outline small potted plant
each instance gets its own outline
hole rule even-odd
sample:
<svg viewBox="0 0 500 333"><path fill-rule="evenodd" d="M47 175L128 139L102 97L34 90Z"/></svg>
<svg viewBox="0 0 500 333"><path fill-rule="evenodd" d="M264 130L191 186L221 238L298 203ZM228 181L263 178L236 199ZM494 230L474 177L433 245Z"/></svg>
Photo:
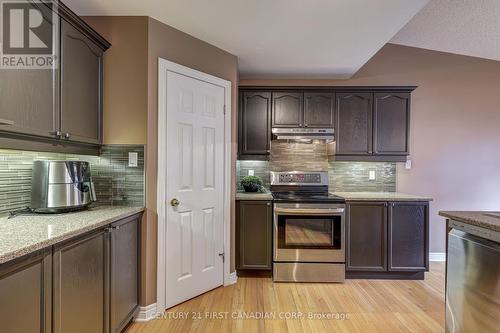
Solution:
<svg viewBox="0 0 500 333"><path fill-rule="evenodd" d="M246 176L241 179L241 186L244 188L245 192L259 192L261 189L263 184L261 178L257 176Z"/></svg>

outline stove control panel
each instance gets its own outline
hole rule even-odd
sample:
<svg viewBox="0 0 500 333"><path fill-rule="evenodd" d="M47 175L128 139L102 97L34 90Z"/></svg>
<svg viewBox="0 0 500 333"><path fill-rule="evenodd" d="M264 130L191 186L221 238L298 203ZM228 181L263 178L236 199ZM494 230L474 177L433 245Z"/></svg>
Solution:
<svg viewBox="0 0 500 333"><path fill-rule="evenodd" d="M282 183L315 183L320 184L321 182L321 175L317 174L281 174L279 177L279 182Z"/></svg>
<svg viewBox="0 0 500 333"><path fill-rule="evenodd" d="M328 172L299 172L295 171L293 172L271 172L271 185L283 185L316 186L323 186L328 185Z"/></svg>

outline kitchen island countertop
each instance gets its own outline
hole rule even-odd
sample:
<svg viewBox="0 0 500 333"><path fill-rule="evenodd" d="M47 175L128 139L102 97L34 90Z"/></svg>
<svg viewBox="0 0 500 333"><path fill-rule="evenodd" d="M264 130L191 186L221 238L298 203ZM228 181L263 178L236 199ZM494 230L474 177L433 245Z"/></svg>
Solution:
<svg viewBox="0 0 500 333"><path fill-rule="evenodd" d="M447 218L453 220L467 224L487 229L498 232L500 232L500 212L462 211L440 211L439 215Z"/></svg>
<svg viewBox="0 0 500 333"><path fill-rule="evenodd" d="M6 216L0 217L0 264L10 261L56 244L74 237L99 228L143 211L145 207L113 206L98 206L87 210L76 212L60 214L42 214L20 215L10 219Z"/></svg>

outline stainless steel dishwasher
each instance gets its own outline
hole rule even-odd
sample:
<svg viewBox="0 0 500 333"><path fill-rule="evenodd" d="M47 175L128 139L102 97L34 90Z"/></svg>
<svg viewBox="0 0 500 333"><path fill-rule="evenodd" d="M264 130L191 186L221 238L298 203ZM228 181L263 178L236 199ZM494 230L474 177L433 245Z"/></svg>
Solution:
<svg viewBox="0 0 500 333"><path fill-rule="evenodd" d="M473 231L477 228L464 227L461 223L452 221L453 230L449 233L448 246L446 300L446 332L450 333L483 332L500 332L500 243L492 240L477 236L472 233L484 235ZM491 239L496 239L500 233L490 232L487 234L495 236Z"/></svg>

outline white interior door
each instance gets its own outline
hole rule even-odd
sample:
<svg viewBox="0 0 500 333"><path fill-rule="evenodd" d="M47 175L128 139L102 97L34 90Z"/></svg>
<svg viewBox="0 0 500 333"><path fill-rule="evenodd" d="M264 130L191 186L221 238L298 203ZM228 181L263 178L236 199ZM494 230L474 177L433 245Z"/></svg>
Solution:
<svg viewBox="0 0 500 333"><path fill-rule="evenodd" d="M166 307L168 308L222 285L223 281L223 257L219 255L224 252L223 247L224 225L223 221L224 185L224 93L223 87L169 71L167 75L167 119L166 147L167 151L166 208Z"/></svg>

